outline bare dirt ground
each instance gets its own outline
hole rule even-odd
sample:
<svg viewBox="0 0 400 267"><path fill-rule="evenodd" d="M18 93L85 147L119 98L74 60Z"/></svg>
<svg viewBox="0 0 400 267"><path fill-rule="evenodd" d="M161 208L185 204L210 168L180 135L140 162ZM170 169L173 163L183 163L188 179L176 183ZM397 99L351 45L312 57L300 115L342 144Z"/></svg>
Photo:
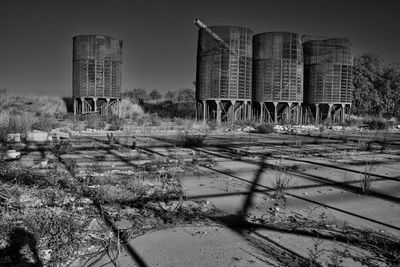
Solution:
<svg viewBox="0 0 400 267"><path fill-rule="evenodd" d="M338 134L326 136L308 136L281 134L245 134L226 133L208 135L203 146L186 148L176 147L175 135L161 134L135 135L136 147L132 147L132 136L119 135L117 144L110 144L104 135L93 135L75 137L71 140L73 149L57 159L47 148L36 144L27 145L20 160L22 164L29 165L50 157L61 169L72 158L76 164L74 171L78 175L90 171L99 180L139 171L155 161L178 165L185 162L186 168L179 177L183 192L183 199L173 199L169 201L158 201L159 209L167 214L183 207L187 212L176 220L141 212L137 206L133 207L125 203L117 208L106 203L101 207L107 222L118 236L118 243L113 255L103 253L88 259L75 260L69 266L305 266L395 266L400 263L399 247L400 229L400 133L389 133L383 144L356 134L344 137ZM156 171L162 174L163 164ZM144 176L143 181L153 183Z"/></svg>

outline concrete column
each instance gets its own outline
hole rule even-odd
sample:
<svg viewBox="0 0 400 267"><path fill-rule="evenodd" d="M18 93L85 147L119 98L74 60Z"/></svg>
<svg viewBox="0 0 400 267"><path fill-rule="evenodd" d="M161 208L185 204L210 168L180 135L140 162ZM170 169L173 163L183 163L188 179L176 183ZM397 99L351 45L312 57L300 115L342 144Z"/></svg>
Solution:
<svg viewBox="0 0 400 267"><path fill-rule="evenodd" d="M302 116L303 114L303 107L301 103L299 103L298 106L298 124L301 125L302 125L303 121L302 122L303 116Z"/></svg>
<svg viewBox="0 0 400 267"><path fill-rule="evenodd" d="M264 102L261 102L260 105L260 121L261 123L264 122Z"/></svg>
<svg viewBox="0 0 400 267"><path fill-rule="evenodd" d="M278 110L277 110L279 102L273 102L274 106L274 124L278 124Z"/></svg>
<svg viewBox="0 0 400 267"><path fill-rule="evenodd" d="M198 113L199 107L199 103L196 99L196 103L194 104L196 104L195 115L196 121L199 121L199 111Z"/></svg>
<svg viewBox="0 0 400 267"><path fill-rule="evenodd" d="M332 123L332 112L333 104L328 104L329 107L328 112L328 119L329 123Z"/></svg>
<svg viewBox="0 0 400 267"><path fill-rule="evenodd" d="M84 97L81 97L81 113L82 115L85 111L85 101Z"/></svg>
<svg viewBox="0 0 400 267"><path fill-rule="evenodd" d="M246 101L244 101L243 105L242 116L242 120L246 120L248 116L248 109L247 107L248 105Z"/></svg>
<svg viewBox="0 0 400 267"><path fill-rule="evenodd" d="M217 107L217 125L221 125L222 121L221 120L221 109L220 102L222 101L218 100L215 100Z"/></svg>
<svg viewBox="0 0 400 267"><path fill-rule="evenodd" d="M93 98L94 104L93 111L96 112L97 112L97 97L95 98Z"/></svg>
<svg viewBox="0 0 400 267"><path fill-rule="evenodd" d="M231 109L231 123L233 124L236 119L235 108L236 101L235 100L231 100L231 106L232 104Z"/></svg>
<svg viewBox="0 0 400 267"><path fill-rule="evenodd" d="M247 119L251 120L252 118L252 104L249 100L247 107L248 108L247 112L248 116L247 114Z"/></svg>
<svg viewBox="0 0 400 267"><path fill-rule="evenodd" d="M204 100L202 101L203 115L203 123L206 124L207 119L206 115L207 117L207 107L206 100Z"/></svg>
<svg viewBox="0 0 400 267"><path fill-rule="evenodd" d="M75 97L74 99L73 102L74 100L73 105L74 115L77 115L77 100Z"/></svg>
<svg viewBox="0 0 400 267"><path fill-rule="evenodd" d="M345 121L345 104L341 104L341 120L343 124Z"/></svg>
<svg viewBox="0 0 400 267"><path fill-rule="evenodd" d="M305 110L305 123L308 124L309 122L308 116L309 118L308 113L308 106L303 106Z"/></svg>
<svg viewBox="0 0 400 267"><path fill-rule="evenodd" d="M121 101L122 100L118 99L117 98L116 103L118 110L118 117L121 117Z"/></svg>
<svg viewBox="0 0 400 267"><path fill-rule="evenodd" d="M351 104L349 104L348 107L348 112L347 116L349 121L350 121L351 109Z"/></svg>
<svg viewBox="0 0 400 267"><path fill-rule="evenodd" d="M109 115L109 106L110 98L106 98L106 115Z"/></svg>
<svg viewBox="0 0 400 267"><path fill-rule="evenodd" d="M320 116L320 112L319 107L320 104L314 104L316 105L316 109L315 124L318 125L319 125Z"/></svg>
<svg viewBox="0 0 400 267"><path fill-rule="evenodd" d="M288 108L286 116L287 118L287 124L291 124L291 110L292 102L288 102Z"/></svg>

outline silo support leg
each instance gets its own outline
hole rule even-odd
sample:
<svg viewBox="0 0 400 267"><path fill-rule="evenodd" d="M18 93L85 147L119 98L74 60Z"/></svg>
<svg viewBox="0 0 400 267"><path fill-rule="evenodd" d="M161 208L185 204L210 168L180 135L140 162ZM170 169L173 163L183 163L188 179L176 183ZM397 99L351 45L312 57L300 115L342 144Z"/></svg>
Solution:
<svg viewBox="0 0 400 267"><path fill-rule="evenodd" d="M316 109L315 124L318 125L319 124L320 112L319 108L319 104L316 104Z"/></svg>
<svg viewBox="0 0 400 267"><path fill-rule="evenodd" d="M292 102L288 102L287 112L286 117L287 115L287 120L286 124L290 124L291 122L291 112Z"/></svg>
<svg viewBox="0 0 400 267"><path fill-rule="evenodd" d="M248 106L247 102L244 102L243 106L244 105L243 113L242 116L243 116L242 119L245 120L247 119L248 115Z"/></svg>
<svg viewBox="0 0 400 267"><path fill-rule="evenodd" d="M341 115L342 123L345 123L345 104L341 104L341 110L342 108L341 112L342 110Z"/></svg>
<svg viewBox="0 0 400 267"><path fill-rule="evenodd" d="M207 116L207 105L205 100L203 100L202 103L203 119L203 123L206 124Z"/></svg>
<svg viewBox="0 0 400 267"><path fill-rule="evenodd" d="M328 121L331 125L332 121L332 114L333 104L329 104L328 115Z"/></svg>
<svg viewBox="0 0 400 267"><path fill-rule="evenodd" d="M348 106L348 110L347 117L350 122L351 109L351 105Z"/></svg>
<svg viewBox="0 0 400 267"><path fill-rule="evenodd" d="M261 103L260 114L260 121L261 123L264 122L264 102Z"/></svg>
<svg viewBox="0 0 400 267"><path fill-rule="evenodd" d="M97 98L93 98L94 104L94 110L92 111L97 112Z"/></svg>
<svg viewBox="0 0 400 267"><path fill-rule="evenodd" d="M77 100L78 99L74 98L73 107L74 111L74 115L77 115Z"/></svg>
<svg viewBox="0 0 400 267"><path fill-rule="evenodd" d="M278 124L278 109L277 111L278 107L278 102L273 102L274 106L274 124Z"/></svg>
<svg viewBox="0 0 400 267"><path fill-rule="evenodd" d="M251 120L252 118L252 109L251 102L248 102L247 108L248 108L247 112L248 116L247 119Z"/></svg>
<svg viewBox="0 0 400 267"><path fill-rule="evenodd" d="M195 117L196 121L199 121L199 103L197 100L196 102Z"/></svg>
<svg viewBox="0 0 400 267"><path fill-rule="evenodd" d="M106 98L106 109L105 107L106 111L106 115L109 115L109 111L110 105L109 106L110 100L110 98Z"/></svg>
<svg viewBox="0 0 400 267"><path fill-rule="evenodd" d="M84 114L85 112L85 100L82 96L81 98L81 114Z"/></svg>
<svg viewBox="0 0 400 267"><path fill-rule="evenodd" d="M117 105L118 109L118 117L121 117L121 100L117 100L117 103L118 107Z"/></svg>
<svg viewBox="0 0 400 267"><path fill-rule="evenodd" d="M236 101L231 101L231 113L230 111L231 115L231 123L233 124L236 119L235 108Z"/></svg>
<svg viewBox="0 0 400 267"><path fill-rule="evenodd" d="M302 125L302 107L300 103L298 103L297 108L297 121L296 123L300 125Z"/></svg>
<svg viewBox="0 0 400 267"><path fill-rule="evenodd" d="M305 109L305 123L308 124L309 122L308 110L308 106L306 106Z"/></svg>
<svg viewBox="0 0 400 267"><path fill-rule="evenodd" d="M221 125L221 111L220 100L216 100L215 103L216 101L217 109L217 125Z"/></svg>

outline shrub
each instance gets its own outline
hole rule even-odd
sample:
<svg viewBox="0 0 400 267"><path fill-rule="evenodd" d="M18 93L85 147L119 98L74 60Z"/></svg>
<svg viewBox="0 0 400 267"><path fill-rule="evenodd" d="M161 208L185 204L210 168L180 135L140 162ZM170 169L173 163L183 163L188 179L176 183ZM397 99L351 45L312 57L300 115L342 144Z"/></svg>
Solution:
<svg viewBox="0 0 400 267"><path fill-rule="evenodd" d="M111 107L111 112L114 116L119 117L117 116L118 112L120 114L120 118L125 119L133 120L134 121L140 116L144 114L143 110L139 105L132 103L132 101L128 99L122 99L119 104L113 105Z"/></svg>
<svg viewBox="0 0 400 267"><path fill-rule="evenodd" d="M115 131L120 130L122 129L125 122L125 120L116 116L111 116L107 118L107 122L111 124L110 125L108 129L110 131Z"/></svg>
<svg viewBox="0 0 400 267"><path fill-rule="evenodd" d="M151 113L153 114L145 114L139 118L138 123L141 126L157 126L161 125L161 121L158 116L159 115L155 114Z"/></svg>
<svg viewBox="0 0 400 267"><path fill-rule="evenodd" d="M174 141L174 143L176 146L189 148L194 147L201 147L205 145L205 141L206 135L202 135L198 134L199 135L194 134L190 134L187 132L183 133L179 133L176 137Z"/></svg>
<svg viewBox="0 0 400 267"><path fill-rule="evenodd" d="M0 104L0 110L6 110L11 112L15 111L20 112L25 112L34 114L34 113L54 115L55 113L62 114L67 113L67 109L65 104L61 97L45 96L23 96L7 95L6 97L2 97Z"/></svg>
<svg viewBox="0 0 400 267"><path fill-rule="evenodd" d="M208 121L207 124L210 130L216 130L217 128L217 122L213 120L212 121Z"/></svg>
<svg viewBox="0 0 400 267"><path fill-rule="evenodd" d="M107 133L108 144L111 145L115 144L119 144L119 139L118 137L114 137L113 133Z"/></svg>
<svg viewBox="0 0 400 267"><path fill-rule="evenodd" d="M73 149L72 144L69 140L65 141L55 141L53 144L51 149L54 155L58 158L62 155L65 154L69 154L72 150Z"/></svg>
<svg viewBox="0 0 400 267"><path fill-rule="evenodd" d="M257 124L258 123L252 120L236 120L233 124L241 127L245 127L249 126L255 128Z"/></svg>
<svg viewBox="0 0 400 267"><path fill-rule="evenodd" d="M369 129L374 130L382 130L387 128L388 127L388 123L387 122L384 118L378 117L367 117L362 120L363 124L367 126Z"/></svg>
<svg viewBox="0 0 400 267"><path fill-rule="evenodd" d="M0 115L0 142L4 143L8 140L7 139L8 134L13 133L25 133L31 129L32 121L34 121L34 118L32 114L28 113L16 114L12 114L9 112L2 112Z"/></svg>
<svg viewBox="0 0 400 267"><path fill-rule="evenodd" d="M104 128L106 124L101 116L92 114L86 117L87 124L86 125L86 130L87 128L99 130Z"/></svg>
<svg viewBox="0 0 400 267"><path fill-rule="evenodd" d="M174 123L175 122L177 126L183 126L184 124L184 119L175 117L174 119Z"/></svg>
<svg viewBox="0 0 400 267"><path fill-rule="evenodd" d="M371 163L366 163L363 175L362 176L360 182L360 186L363 193L363 194L367 195L369 193L372 182L371 174L372 172L373 162L369 162Z"/></svg>
<svg viewBox="0 0 400 267"><path fill-rule="evenodd" d="M48 132L55 128L60 124L58 123L57 123L53 117L47 115L43 115L43 113L38 119L37 121L32 124L32 129L35 130L45 131Z"/></svg>
<svg viewBox="0 0 400 267"><path fill-rule="evenodd" d="M278 173L276 177L275 176L275 181L273 185L273 187L275 191L274 196L279 199L282 198L284 198L285 193L287 190L289 186L289 179L281 173Z"/></svg>
<svg viewBox="0 0 400 267"><path fill-rule="evenodd" d="M260 123L258 124L257 124L255 128L258 134L259 133L264 133L262 134L273 133L274 131L274 126L275 128L274 124L268 123Z"/></svg>

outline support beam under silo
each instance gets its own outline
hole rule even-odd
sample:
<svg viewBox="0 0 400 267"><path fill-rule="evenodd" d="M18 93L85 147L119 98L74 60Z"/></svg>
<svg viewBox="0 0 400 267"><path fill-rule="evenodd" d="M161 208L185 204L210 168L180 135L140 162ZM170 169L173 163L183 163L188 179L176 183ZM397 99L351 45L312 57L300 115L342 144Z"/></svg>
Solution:
<svg viewBox="0 0 400 267"><path fill-rule="evenodd" d="M219 100L215 100L215 102L217 106L217 118L216 116L217 125L221 125L222 124L221 115L222 111L221 110L221 101Z"/></svg>
<svg viewBox="0 0 400 267"><path fill-rule="evenodd" d="M207 104L206 100L204 100L202 101L203 113L203 120L204 124L206 124L207 118Z"/></svg>
<svg viewBox="0 0 400 267"><path fill-rule="evenodd" d="M274 106L274 123L277 124L278 124L278 104L280 103L276 102L273 102Z"/></svg>

